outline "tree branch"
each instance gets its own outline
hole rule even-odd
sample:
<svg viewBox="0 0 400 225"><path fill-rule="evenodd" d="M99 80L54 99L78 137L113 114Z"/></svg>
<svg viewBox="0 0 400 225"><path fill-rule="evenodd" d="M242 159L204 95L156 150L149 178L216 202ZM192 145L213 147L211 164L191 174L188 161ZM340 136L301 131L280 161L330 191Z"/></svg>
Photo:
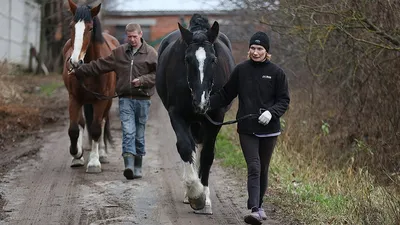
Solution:
<svg viewBox="0 0 400 225"><path fill-rule="evenodd" d="M392 43L393 44L397 46L400 46L400 41L396 39L390 35L380 29L370 21L366 18L362 18L361 21L368 25L368 28L373 31L377 34L381 36L385 39Z"/></svg>
<svg viewBox="0 0 400 225"><path fill-rule="evenodd" d="M368 44L381 48L385 49L390 50L400 51L400 46L399 48L395 47L388 46L386 45L380 44L370 41L359 38L358 38L354 36L345 29L343 27L337 26L338 28L351 38L356 41Z"/></svg>

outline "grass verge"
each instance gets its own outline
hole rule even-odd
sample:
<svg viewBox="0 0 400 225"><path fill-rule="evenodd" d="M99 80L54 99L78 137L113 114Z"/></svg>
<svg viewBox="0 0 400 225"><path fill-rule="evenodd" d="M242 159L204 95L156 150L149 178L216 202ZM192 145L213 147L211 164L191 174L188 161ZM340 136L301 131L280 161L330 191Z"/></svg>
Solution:
<svg viewBox="0 0 400 225"><path fill-rule="evenodd" d="M47 96L51 96L54 92L57 89L64 86L63 82L50 82L52 83L47 83L40 86L40 93Z"/></svg>
<svg viewBox="0 0 400 225"><path fill-rule="evenodd" d="M332 168L325 162L330 160L323 157L317 153L322 151L323 146L315 142L307 144L312 150L313 154L300 153L296 148L303 148L290 143L295 143L294 138L287 135L282 135L279 140L271 162L269 178L269 189L265 201L277 206L290 216L306 224L365 224L400 225L400 214L399 181L393 181L393 185L383 187L375 182L375 177L365 168L342 167ZM236 171L246 172L246 167L239 143L235 125L222 126L216 145L216 158L220 159L223 166L232 168ZM227 114L227 120L233 119L236 110L234 106ZM290 118L285 122L290 126ZM314 139L319 141L321 136Z"/></svg>

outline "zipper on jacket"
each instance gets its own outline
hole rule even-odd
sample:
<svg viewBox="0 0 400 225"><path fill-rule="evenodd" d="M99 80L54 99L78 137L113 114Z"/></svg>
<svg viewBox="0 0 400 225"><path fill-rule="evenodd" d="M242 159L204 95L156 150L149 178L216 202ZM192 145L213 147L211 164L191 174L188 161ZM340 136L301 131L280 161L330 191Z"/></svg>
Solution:
<svg viewBox="0 0 400 225"><path fill-rule="evenodd" d="M133 61L133 57L132 57L130 65L130 89L131 97L133 93L132 92L132 73Z"/></svg>
<svg viewBox="0 0 400 225"><path fill-rule="evenodd" d="M133 95L132 88L132 71L134 59L134 55L136 55L141 47L144 45L142 43L142 46L138 49L137 50L134 54L131 54L131 58L130 71L130 90L131 96Z"/></svg>

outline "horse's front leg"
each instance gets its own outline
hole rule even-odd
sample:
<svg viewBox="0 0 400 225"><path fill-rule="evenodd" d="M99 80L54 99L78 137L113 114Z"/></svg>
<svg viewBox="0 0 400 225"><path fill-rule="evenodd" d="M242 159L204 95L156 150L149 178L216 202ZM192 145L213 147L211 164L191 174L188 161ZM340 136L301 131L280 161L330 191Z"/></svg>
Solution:
<svg viewBox="0 0 400 225"><path fill-rule="evenodd" d="M186 188L185 194L188 198L189 204L193 209L198 210L204 208L205 204L205 197L204 188L200 181L198 174L198 167L195 162L196 156L195 144L193 138L190 134L190 126L188 122L178 113L173 110L169 110L169 114L172 126L175 132L177 140L176 146L181 158L184 163L184 173L183 175Z"/></svg>
<svg viewBox="0 0 400 225"><path fill-rule="evenodd" d="M94 110L92 123L89 129L92 137L92 140L91 149L89 153L89 157L86 172L89 173L100 173L101 171L101 166L99 154L100 144L103 138L105 121L104 122L103 116L106 108L107 102L103 101L93 104L93 106Z"/></svg>
<svg viewBox="0 0 400 225"><path fill-rule="evenodd" d="M82 104L78 103L71 95L69 98L69 110L70 126L69 124L68 134L70 138L70 146L69 150L71 155L73 158L71 163L71 167L79 167L84 165L83 153L82 146L82 138L83 134L84 126L80 125L79 122L81 120L82 114L81 112Z"/></svg>
<svg viewBox="0 0 400 225"><path fill-rule="evenodd" d="M203 143L200 158L199 176L204 187L205 191L206 198L205 207L201 210L196 210L195 213L202 214L212 214L212 207L210 195L209 178L210 170L214 160L215 146L217 135L220 129L220 126L215 126L209 123L204 122L203 125L206 132L201 132L204 134L203 139Z"/></svg>

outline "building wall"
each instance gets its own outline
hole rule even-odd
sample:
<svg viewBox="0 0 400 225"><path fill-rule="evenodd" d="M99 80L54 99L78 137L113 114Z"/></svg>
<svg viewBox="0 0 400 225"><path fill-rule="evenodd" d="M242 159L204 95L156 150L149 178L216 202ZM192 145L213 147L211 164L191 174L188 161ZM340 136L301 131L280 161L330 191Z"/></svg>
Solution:
<svg viewBox="0 0 400 225"><path fill-rule="evenodd" d="M0 61L6 60L9 62L19 64L24 66L28 66L30 44L31 42L36 49L40 49L40 15L41 11L39 5L30 0L0 0L1 7L0 8L0 26L2 30L0 33Z"/></svg>

